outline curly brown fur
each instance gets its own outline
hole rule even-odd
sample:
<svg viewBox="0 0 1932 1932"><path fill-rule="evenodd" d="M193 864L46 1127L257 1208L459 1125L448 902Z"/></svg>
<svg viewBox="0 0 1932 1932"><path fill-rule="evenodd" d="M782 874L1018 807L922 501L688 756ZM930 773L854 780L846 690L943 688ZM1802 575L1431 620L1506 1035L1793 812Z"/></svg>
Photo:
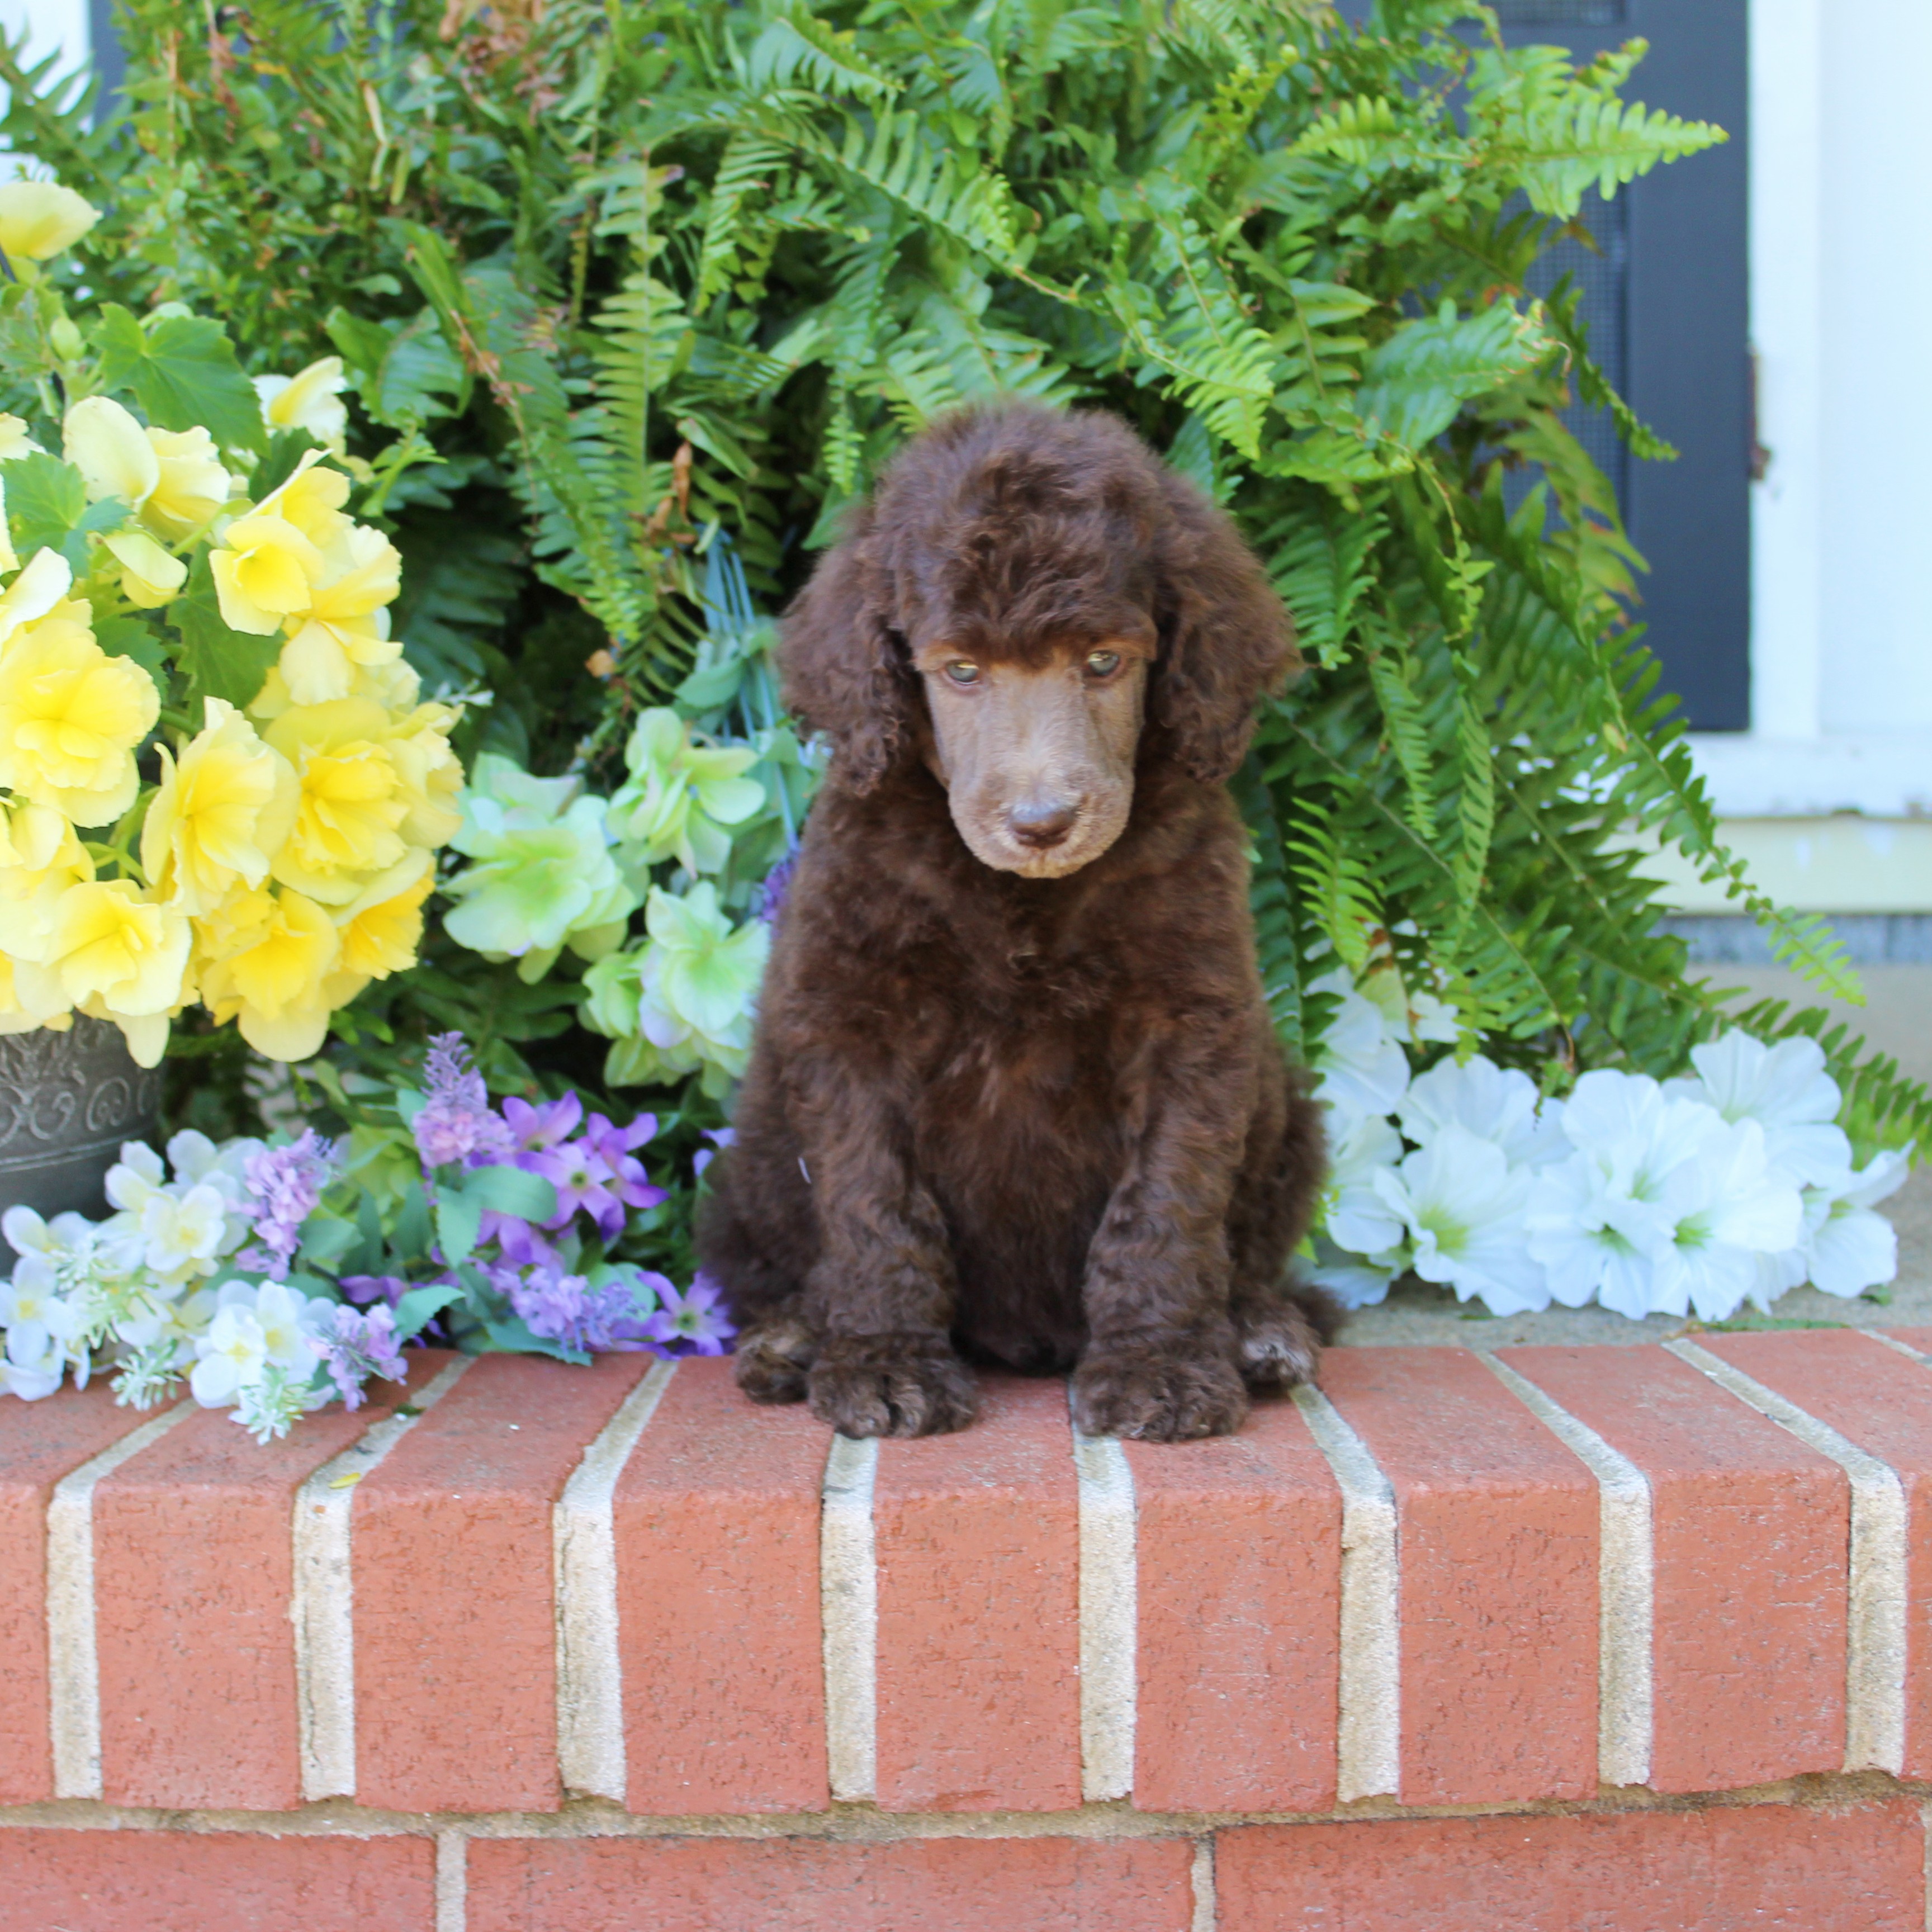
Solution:
<svg viewBox="0 0 1932 1932"><path fill-rule="evenodd" d="M1033 1372L1072 1371L1076 1420L1087 1431L1176 1440L1238 1427L1252 1388L1278 1389L1310 1376L1335 1315L1320 1293L1287 1279L1323 1177L1320 1115L1272 1034L1256 967L1242 826L1224 787L1250 739L1252 705L1298 662L1280 604L1226 518L1112 418L1004 404L960 412L911 444L788 615L781 650L790 703L835 748L778 922L733 1148L714 1164L699 1253L741 1324L738 1379L755 1400L801 1400L848 1435L920 1434L964 1426L975 1406L968 1358ZM1034 825L1044 798L1072 829Z"/></svg>

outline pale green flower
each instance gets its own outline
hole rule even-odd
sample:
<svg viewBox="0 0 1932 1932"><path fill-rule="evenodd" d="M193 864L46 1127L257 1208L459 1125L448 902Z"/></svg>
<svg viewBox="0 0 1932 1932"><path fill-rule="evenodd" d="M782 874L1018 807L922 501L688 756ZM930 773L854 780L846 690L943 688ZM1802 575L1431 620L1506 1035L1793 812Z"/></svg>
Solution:
<svg viewBox="0 0 1932 1932"><path fill-rule="evenodd" d="M760 755L755 748L708 748L693 742L687 723L668 708L646 710L639 716L626 747L626 761L632 776L610 802L610 822L627 860L645 867L674 856L692 875L719 871L729 856L730 838L723 827L742 824L764 806L766 793L760 782L743 776Z"/></svg>
<svg viewBox="0 0 1932 1932"><path fill-rule="evenodd" d="M614 1084L655 1084L701 1071L704 1091L720 1098L729 1082L742 1076L749 1051L758 994L769 949L769 928L756 919L734 930L719 907L716 888L700 882L681 897L653 887L646 904L647 943L640 950L602 959L585 976L590 996L584 1015L590 1025L616 1040L607 1060L606 1076Z"/></svg>
<svg viewBox="0 0 1932 1932"><path fill-rule="evenodd" d="M477 862L446 883L445 891L463 902L446 917L446 929L460 944L491 958L517 958L520 978L532 983L548 971L566 943L583 958L595 960L622 944L626 921L638 899L618 871L610 851L604 800L583 794L579 778L534 778L505 758L479 754L463 801L464 821L450 844Z"/></svg>

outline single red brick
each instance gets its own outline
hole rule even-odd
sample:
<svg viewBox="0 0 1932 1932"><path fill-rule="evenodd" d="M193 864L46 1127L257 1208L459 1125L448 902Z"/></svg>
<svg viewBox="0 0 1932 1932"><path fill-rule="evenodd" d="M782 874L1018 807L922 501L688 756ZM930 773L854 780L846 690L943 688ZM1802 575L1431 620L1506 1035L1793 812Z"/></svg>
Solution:
<svg viewBox="0 0 1932 1932"><path fill-rule="evenodd" d="M829 1803L818 1564L820 1493L831 1432L803 1408L756 1408L734 1386L729 1361L692 1360L682 1363L616 1486L614 1504L629 1810L669 1815L820 1809Z"/></svg>
<svg viewBox="0 0 1932 1932"><path fill-rule="evenodd" d="M1062 1382L985 1377L981 1412L973 1429L957 1435L881 1444L874 1506L877 1568L877 1797L881 1806L898 1810L1057 1809L1082 1802L1077 1583L1078 1506L1066 1388Z"/></svg>
<svg viewBox="0 0 1932 1932"><path fill-rule="evenodd" d="M1498 1802L1592 1795L1598 1787L1598 1497L1591 1473L1473 1355L1457 1348L1337 1349L1324 1358L1322 1387L1380 1465L1396 1497L1400 1554L1401 1799L1414 1804Z"/></svg>
<svg viewBox="0 0 1932 1932"><path fill-rule="evenodd" d="M1636 1466L1651 1484L1654 1580L1652 1788L1672 1792L1734 1788L1841 1766L1844 1749L1849 1486L1840 1468L1661 1348L1522 1347L1502 1351L1504 1360Z"/></svg>
<svg viewBox="0 0 1932 1932"><path fill-rule="evenodd" d="M434 1842L422 1837L347 1838L330 1835L17 1828L0 1831L0 1932L262 1932L268 1928L301 1928L301 1932L431 1932L436 1923Z"/></svg>
<svg viewBox="0 0 1932 1932"><path fill-rule="evenodd" d="M1916 1804L1892 1801L1840 1811L1772 1804L1586 1816L1502 1816L1239 1828L1222 1832L1216 1844L1216 1894L1220 1932L1289 1932L1289 1928L1334 1928L1337 1932L1923 1932L1923 1832Z"/></svg>
<svg viewBox="0 0 1932 1932"><path fill-rule="evenodd" d="M1134 1802L1147 1810L1271 1811L1327 1809L1336 1799L1341 1504L1339 1486L1298 1411L1286 1402L1259 1402L1238 1436L1178 1445L1125 1443L1137 1502L1138 1676Z"/></svg>
<svg viewBox="0 0 1932 1932"><path fill-rule="evenodd" d="M651 1364L645 1354L613 1354L584 1367L531 1358L483 1357L356 1489L352 1511L358 1798L364 1804L404 1810L554 1810L562 1802L556 1754L553 1509L581 1455Z"/></svg>
<svg viewBox="0 0 1932 1932"><path fill-rule="evenodd" d="M292 1624L291 1514L295 1492L307 1478L422 1388L453 1358L447 1351L411 1351L406 1384L372 1383L370 1402L353 1415L337 1408L306 1419L281 1441L258 1445L224 1409L196 1413L103 1479L94 1492L93 1515L104 1795L109 1802L166 1807L280 1810L302 1802Z"/></svg>
<svg viewBox="0 0 1932 1932"><path fill-rule="evenodd" d="M473 1840L468 1846L468 1932L533 1932L533 1928L567 1928L575 1932L1184 1932L1192 1922L1191 1848L1186 1841L960 1838L867 1844L811 1840L616 1839Z"/></svg>
<svg viewBox="0 0 1932 1932"><path fill-rule="evenodd" d="M160 1412L118 1407L104 1378L80 1391L68 1388L34 1403L0 1400L0 1803L30 1803L53 1795L50 1726L46 1581L46 1510L58 1482Z"/></svg>
<svg viewBox="0 0 1932 1932"><path fill-rule="evenodd" d="M1890 1466L1900 1478L1907 1509L1906 1714L1904 1775L1912 1778L1932 1778L1932 1372L1869 1336L1849 1329L1698 1336L1698 1342Z"/></svg>

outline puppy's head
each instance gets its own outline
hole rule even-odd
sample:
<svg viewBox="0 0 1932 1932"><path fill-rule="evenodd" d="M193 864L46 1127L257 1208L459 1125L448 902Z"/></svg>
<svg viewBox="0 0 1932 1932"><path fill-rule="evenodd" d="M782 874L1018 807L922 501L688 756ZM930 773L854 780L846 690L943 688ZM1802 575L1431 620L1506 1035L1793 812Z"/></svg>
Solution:
<svg viewBox="0 0 1932 1932"><path fill-rule="evenodd" d="M1114 418L1010 403L967 409L934 424L900 454L844 541L826 557L786 620L782 652L788 700L806 723L833 739L838 781L861 792L922 758L946 788L953 821L970 850L988 866L1034 878L1061 877L1104 853L1128 823L1137 770L1151 758L1174 761L1204 784L1230 776L1246 748L1254 700L1297 663L1285 611L1228 519Z"/></svg>

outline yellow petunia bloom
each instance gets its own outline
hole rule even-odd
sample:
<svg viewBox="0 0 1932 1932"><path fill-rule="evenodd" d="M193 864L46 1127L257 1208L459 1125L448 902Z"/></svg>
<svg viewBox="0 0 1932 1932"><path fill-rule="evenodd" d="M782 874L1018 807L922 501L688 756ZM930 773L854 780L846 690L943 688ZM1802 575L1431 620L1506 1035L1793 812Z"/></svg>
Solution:
<svg viewBox="0 0 1932 1932"><path fill-rule="evenodd" d="M285 758L262 741L244 716L225 702L212 698L206 700L206 728L184 748L178 765L163 748L161 784L148 805L142 833L141 861L153 889L165 901L194 916L211 912L238 882L252 888L261 886L295 819L298 790L295 773Z"/></svg>
<svg viewBox="0 0 1932 1932"><path fill-rule="evenodd" d="M220 545L209 552L209 562L222 617L232 630L267 636L280 630L286 618L305 613L311 606L315 585L325 574L322 552L298 528L278 515L258 512L236 520L223 533Z"/></svg>
<svg viewBox="0 0 1932 1932"><path fill-rule="evenodd" d="M40 453L40 446L32 440L25 420L8 412L0 412L0 464L34 453Z"/></svg>
<svg viewBox="0 0 1932 1932"><path fill-rule="evenodd" d="M202 529L223 509L234 489L232 478L219 460L214 440L206 428L196 427L178 433L149 428L145 433L158 461L159 477L154 488L142 508L142 519L164 537L178 538Z"/></svg>
<svg viewBox="0 0 1932 1932"><path fill-rule="evenodd" d="M252 382L262 404L264 419L272 429L304 429L320 442L339 448L345 441L347 422L346 408L339 397L346 384L342 358L329 356L308 365L292 378L272 375L254 377Z"/></svg>
<svg viewBox="0 0 1932 1932"><path fill-rule="evenodd" d="M13 584L0 596L0 649L4 649L9 639L26 627L49 615L65 599L72 584L72 572L64 557L50 548L44 548L37 551Z"/></svg>
<svg viewBox="0 0 1932 1932"><path fill-rule="evenodd" d="M40 262L62 252L84 236L98 220L98 212L74 190L50 183L27 180L0 182L0 249L12 262Z"/></svg>
<svg viewBox="0 0 1932 1932"><path fill-rule="evenodd" d="M197 937L204 959L199 974L201 994L219 1024L233 1018L248 1042L270 1058L290 1061L310 1058L326 1039L332 1006L326 990L339 957L341 941L328 911L298 892L246 891L216 920L197 922ZM210 957L209 947L232 942L233 949Z"/></svg>
<svg viewBox="0 0 1932 1932"><path fill-rule="evenodd" d="M51 807L17 799L0 806L0 926L8 952L29 961L44 962L59 902L70 886L94 879L94 864L64 816Z"/></svg>
<svg viewBox="0 0 1932 1932"><path fill-rule="evenodd" d="M63 606L9 638L0 649L0 784L36 802L52 806L79 826L110 824L133 803L139 786L134 754L158 717L159 694L148 672L126 657L109 657L85 626L63 613L86 606Z"/></svg>
<svg viewBox="0 0 1932 1932"><path fill-rule="evenodd" d="M188 578L187 566L142 532L126 531L103 538L104 546L122 566L120 586L124 595L138 608L155 608L166 604L179 592Z"/></svg>
<svg viewBox="0 0 1932 1932"><path fill-rule="evenodd" d="M319 548L326 549L340 541L351 527L351 520L342 512L350 490L350 479L338 470L322 464L320 452L305 452L293 474L258 505L255 514L279 518L292 525Z"/></svg>
<svg viewBox="0 0 1932 1932"><path fill-rule="evenodd" d="M34 1030L44 1027L64 1031L71 1025L70 1009L64 1005L45 1012L29 1009L22 1004L16 982L14 962L6 952L0 950L0 1036Z"/></svg>
<svg viewBox="0 0 1932 1932"><path fill-rule="evenodd" d="M110 398L96 395L77 401L67 411L63 424L63 458L82 475L89 502L115 497L137 510L158 486L160 478L159 459L145 428L125 407Z"/></svg>
<svg viewBox="0 0 1932 1932"><path fill-rule="evenodd" d="M147 1067L158 1064L166 1045L170 1015L182 1004L192 934L186 917L154 902L129 880L75 884L61 896L44 964L14 959L16 997L30 1010L60 1002L120 1025L136 1062Z"/></svg>
<svg viewBox="0 0 1932 1932"><path fill-rule="evenodd" d="M294 826L274 862L274 876L286 886L328 904L345 904L358 897L374 875L395 865L405 856L406 843L399 830L410 808L384 742L390 723L382 708L368 700L351 698L322 705L292 708L268 724L264 737L294 767L301 789Z"/></svg>
<svg viewBox="0 0 1932 1932"><path fill-rule="evenodd" d="M458 720L458 710L447 705L431 703L419 705L388 728L385 742L409 812L399 828L404 838L412 844L436 848L446 844L461 826L462 814L457 802L464 781L460 765L449 745L448 734Z"/></svg>
<svg viewBox="0 0 1932 1932"><path fill-rule="evenodd" d="M365 982L404 970L416 963L424 928L422 907L436 885L430 853L418 848L392 870L377 878L358 899L336 914L341 936L341 968Z"/></svg>
<svg viewBox="0 0 1932 1932"><path fill-rule="evenodd" d="M382 533L367 526L353 525L326 554L330 574L317 587L310 608L282 649L278 666L293 702L309 706L348 698L355 693L356 668L391 662L400 654L400 641L389 638L385 606L393 601L400 590L400 554Z"/></svg>

